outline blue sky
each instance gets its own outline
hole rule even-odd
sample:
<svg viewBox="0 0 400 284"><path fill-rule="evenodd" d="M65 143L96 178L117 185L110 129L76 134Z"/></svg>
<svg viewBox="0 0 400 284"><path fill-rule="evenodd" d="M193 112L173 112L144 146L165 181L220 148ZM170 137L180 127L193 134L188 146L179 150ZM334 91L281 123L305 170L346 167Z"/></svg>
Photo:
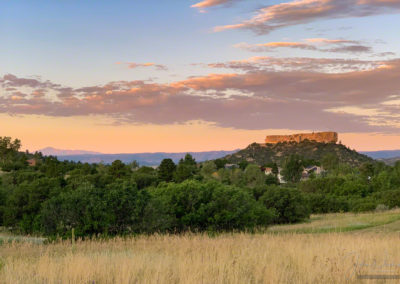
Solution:
<svg viewBox="0 0 400 284"><path fill-rule="evenodd" d="M0 48L1 71L25 76L38 76L61 83L77 87L89 84L101 84L113 80L145 79L158 77L164 81L176 80L176 74L180 78L184 78L188 75L203 75L211 70L202 68L194 68L189 64L207 62L218 62L249 57L251 53L235 49L232 45L241 42L260 43L268 41L290 41L313 37L346 38L361 40L373 44L377 50L399 52L400 44L396 22L400 25L399 14L384 15L362 18L330 19L281 29L266 35L257 36L247 31L230 31L223 33L212 33L212 27L237 22L250 16L256 8L264 4L280 3L277 1L245 1L229 7L215 7L202 14L189 6L196 1L155 1L52 1L2 1L0 5L0 31L3 39ZM170 66L170 73L163 72L127 70L115 64L115 62L134 62L148 61L161 63ZM278 56L316 56L310 52L279 51ZM381 39L385 44L374 43Z"/></svg>
<svg viewBox="0 0 400 284"><path fill-rule="evenodd" d="M400 49L400 39L398 35L400 24L400 1L376 0L345 0L257 1L248 0L162 1L31 1L0 1L0 100L0 112L8 117L10 129L16 123L13 119L16 115L31 119L39 116L49 120L78 118L87 123L96 115L100 124L127 125L131 127L185 126L192 121L235 132L242 137L249 131L258 131L337 130L345 135L390 135L393 142L383 147L392 148L400 139L398 133L400 122L397 114L399 89L396 81L384 83L384 94L372 94L370 89L349 85L348 89L322 90L320 84L330 85L334 74L353 76L356 83L374 77L379 91L380 76L396 74ZM293 3L301 9L320 7L328 9L327 13L302 15L300 21L294 9L284 10ZM295 75L308 78L293 80L293 91L287 90L288 84L282 80ZM267 20L251 22L253 17L269 12ZM315 120L307 117L308 112L323 108ZM270 122L263 127L255 117ZM190 7L203 2L206 8ZM85 148L102 148L88 143ZM37 80L34 85L21 79ZM222 31L216 32L215 27L225 26ZM313 83L304 87L304 79ZM33 147L45 142L32 142ZM109 94L118 94L109 101ZM262 100L264 111L257 100ZM303 117L301 123L294 117ZM225 25L242 25L232 28ZM337 118L337 125L330 123ZM243 102L243 98L255 100ZM36 98L35 92L43 94ZM264 81L264 86L255 79ZM180 140L186 132L182 130ZM233 144L225 148L238 147ZM207 104L200 108L205 99ZM28 142L35 139L27 137Z"/></svg>

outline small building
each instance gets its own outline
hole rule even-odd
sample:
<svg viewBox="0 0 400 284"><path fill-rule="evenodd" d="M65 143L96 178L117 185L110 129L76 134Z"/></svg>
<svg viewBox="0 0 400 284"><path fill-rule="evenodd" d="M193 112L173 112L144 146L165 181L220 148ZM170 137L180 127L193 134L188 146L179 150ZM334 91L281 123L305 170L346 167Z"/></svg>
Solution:
<svg viewBox="0 0 400 284"><path fill-rule="evenodd" d="M304 171L305 172L309 173L309 174L313 173L317 175L318 175L322 174L323 170L323 168L319 166L317 166L313 165L315 166L310 166L305 168Z"/></svg>
<svg viewBox="0 0 400 284"><path fill-rule="evenodd" d="M268 167L264 169L265 174L268 175L269 175L273 174L272 169L271 167Z"/></svg>
<svg viewBox="0 0 400 284"><path fill-rule="evenodd" d="M286 182L281 174L282 168L278 168L278 173L276 177L278 178L279 182L279 183L283 184L286 183ZM264 173L267 175L273 175L272 168L268 167L264 169Z"/></svg>
<svg viewBox="0 0 400 284"><path fill-rule="evenodd" d="M314 166L310 166L303 169L301 180L305 180L309 179L310 175L312 174L316 175L320 175L324 172L323 168L319 166L313 165Z"/></svg>
<svg viewBox="0 0 400 284"><path fill-rule="evenodd" d="M236 164L225 164L225 169L235 169L240 167Z"/></svg>
<svg viewBox="0 0 400 284"><path fill-rule="evenodd" d="M37 162L36 159L30 159L28 160L27 161L28 165L33 167L36 166Z"/></svg>

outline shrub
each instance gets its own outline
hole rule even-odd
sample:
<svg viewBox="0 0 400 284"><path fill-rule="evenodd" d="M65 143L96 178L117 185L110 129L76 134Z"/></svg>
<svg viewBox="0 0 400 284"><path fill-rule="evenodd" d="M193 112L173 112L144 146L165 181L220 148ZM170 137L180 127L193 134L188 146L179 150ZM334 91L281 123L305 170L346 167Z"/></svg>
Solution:
<svg viewBox="0 0 400 284"><path fill-rule="evenodd" d="M317 193L311 193L306 195L305 196L306 202L309 206L311 213L319 214L323 213L338 212L346 212L350 209L347 201L345 198Z"/></svg>
<svg viewBox="0 0 400 284"><path fill-rule="evenodd" d="M310 217L310 211L301 192L298 190L293 188L277 187L269 187L267 191L263 195L260 199L260 202L262 202L266 208L276 210L277 216L274 221L277 223L292 223L300 221Z"/></svg>

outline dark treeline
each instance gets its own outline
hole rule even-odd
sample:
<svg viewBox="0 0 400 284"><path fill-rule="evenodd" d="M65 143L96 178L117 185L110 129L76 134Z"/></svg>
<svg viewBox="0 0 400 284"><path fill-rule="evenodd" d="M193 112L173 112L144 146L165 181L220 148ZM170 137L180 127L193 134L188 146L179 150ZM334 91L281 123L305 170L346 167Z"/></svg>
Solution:
<svg viewBox="0 0 400 284"><path fill-rule="evenodd" d="M265 165L273 168L273 174L267 175L256 165L241 162L237 168L225 168L226 162L222 159L198 164L189 154L176 165L171 159L164 159L158 168L141 167L135 162L125 164L117 160L110 165L98 164L85 164L58 160L54 157L45 157L38 153L33 154L19 152L21 142L7 137L0 138L0 225L21 233L64 237L70 235L73 227L77 236L106 235L117 235L160 232L177 233L188 231L228 231L253 230L275 224L292 223L307 219L311 213L363 211L396 207L400 205L400 162L393 167L378 163L368 163L356 168L341 164L331 153L320 162L327 171L322 176L311 176L309 180L299 182L304 163L313 164L298 156L288 156L281 172L290 183L281 186L277 177L278 165Z"/></svg>

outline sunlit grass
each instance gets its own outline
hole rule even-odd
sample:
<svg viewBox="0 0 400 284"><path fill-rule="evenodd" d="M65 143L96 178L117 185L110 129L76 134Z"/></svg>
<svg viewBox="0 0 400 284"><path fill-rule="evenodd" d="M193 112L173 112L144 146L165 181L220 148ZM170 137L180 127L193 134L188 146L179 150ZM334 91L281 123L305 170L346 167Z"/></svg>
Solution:
<svg viewBox="0 0 400 284"><path fill-rule="evenodd" d="M400 274L400 243L397 235L375 234L353 235L336 233L330 234L289 234L276 235L266 234L243 234L221 235L212 239L208 235L155 236L124 239L115 239L107 241L91 241L77 242L73 248L69 242L44 245L37 245L30 243L16 243L3 245L0 249L1 258L0 283L7 283L347 283L357 283L356 274L382 274L376 266L372 267L372 263L383 264L395 264L387 268L385 273Z"/></svg>
<svg viewBox="0 0 400 284"><path fill-rule="evenodd" d="M212 237L206 234L166 235L141 236L134 238L117 238L109 240L78 240L74 246L69 240L46 244L40 244L33 242L5 242L0 247L0 283L233 283L360 283L356 275L376 274L383 275L400 275L400 248L399 235L393 231L381 233L379 228L392 221L389 225L398 223L400 210L378 213L354 214L333 214L313 216L310 223L272 227L270 230L277 233L251 234L246 233L222 234ZM332 226L347 231L351 228L369 225L368 230L358 230L353 233L343 233L307 234L303 232L312 229L316 232Z"/></svg>

